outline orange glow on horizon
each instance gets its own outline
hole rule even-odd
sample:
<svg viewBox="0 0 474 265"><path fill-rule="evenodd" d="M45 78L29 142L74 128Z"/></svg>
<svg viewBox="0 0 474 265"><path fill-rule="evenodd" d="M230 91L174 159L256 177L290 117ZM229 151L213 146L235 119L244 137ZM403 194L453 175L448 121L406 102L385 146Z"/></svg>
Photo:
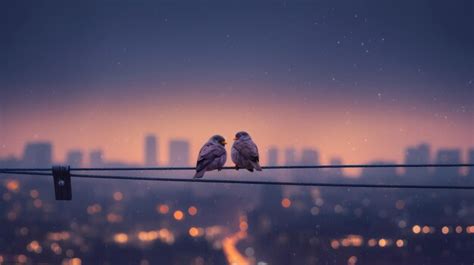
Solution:
<svg viewBox="0 0 474 265"><path fill-rule="evenodd" d="M280 163L284 161L283 150L291 146L299 150L304 147L316 148L320 153L322 163L328 163L330 158L337 156L342 158L344 163L364 163L376 159L391 160L402 163L405 147L425 141L430 143L434 150L441 147L455 147L464 148L474 145L472 135L473 127L461 117L438 118L434 116L428 107L421 108L416 113L391 106L373 105L347 106L347 99L324 102L319 101L312 104L302 104L301 98L291 97L283 99L272 99L258 93L253 100L242 101L224 98L218 109L211 104L207 105L195 100L196 95L168 96L159 100L155 97L131 99L125 102L107 101L93 99L68 106L52 107L41 111L26 110L6 116L6 130L2 130L0 159L11 155L21 157L25 142L44 140L52 141L54 145L54 161L63 161L68 150L79 149L85 152L86 165L89 151L99 148L103 150L106 160L118 160L130 163L143 163L143 139L146 134L153 133L157 135L160 147L159 154L161 166L168 164L168 140L177 138L189 140L191 144L191 158L190 165L194 163L201 145L213 134L220 133L229 140L233 138L236 131L247 130L259 146L263 165L266 161L266 149L273 146L280 149ZM219 111L219 122L207 122ZM235 109L243 110L236 116Z"/></svg>

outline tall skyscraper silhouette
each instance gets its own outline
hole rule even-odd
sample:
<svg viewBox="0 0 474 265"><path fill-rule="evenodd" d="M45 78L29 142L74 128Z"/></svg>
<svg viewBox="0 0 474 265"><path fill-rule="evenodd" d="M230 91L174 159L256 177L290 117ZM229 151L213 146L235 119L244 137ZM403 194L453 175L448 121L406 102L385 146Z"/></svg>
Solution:
<svg viewBox="0 0 474 265"><path fill-rule="evenodd" d="M317 151L313 149L303 149L302 152L300 163L302 165L319 165L319 155Z"/></svg>
<svg viewBox="0 0 474 265"><path fill-rule="evenodd" d="M461 151L458 149L441 149L437 151L436 160L436 164L457 164L461 163ZM459 176L459 168L457 167L439 167L437 168L436 169L436 175L447 179L451 179L451 178Z"/></svg>
<svg viewBox="0 0 474 265"><path fill-rule="evenodd" d="M468 163L470 164L474 164L474 148L468 150ZM468 171L468 175L472 177L474 177L474 167L469 167Z"/></svg>
<svg viewBox="0 0 474 265"><path fill-rule="evenodd" d="M92 167L100 167L104 165L103 154L102 150L97 149L90 152L89 159L91 168Z"/></svg>
<svg viewBox="0 0 474 265"><path fill-rule="evenodd" d="M389 179L392 177L397 176L397 173L395 168L391 167L390 168L386 167L388 168L363 168L361 174L362 177L369 178L372 180L370 181L379 182L383 182L384 179ZM378 161L373 161L367 164L372 165L384 165L395 164L395 162L391 161L386 161L376 160Z"/></svg>
<svg viewBox="0 0 474 265"><path fill-rule="evenodd" d="M342 168L332 168L328 170L328 175L332 177L342 177L343 175ZM330 159L330 165L342 165L343 163L342 159L337 157Z"/></svg>
<svg viewBox="0 0 474 265"><path fill-rule="evenodd" d="M68 152L66 156L66 164L72 167L82 167L83 165L83 153L79 150L72 150Z"/></svg>
<svg viewBox="0 0 474 265"><path fill-rule="evenodd" d="M145 161L144 161L146 166L155 166L158 164L158 160L157 151L158 153L157 139L155 135L149 135L145 136L145 144L144 148L145 152Z"/></svg>
<svg viewBox="0 0 474 265"><path fill-rule="evenodd" d="M289 148L285 149L285 165L289 165L290 166L295 165L297 164L296 155L296 150L293 148Z"/></svg>
<svg viewBox="0 0 474 265"><path fill-rule="evenodd" d="M171 140L169 144L169 165L172 166L188 166L190 162L190 145L188 141L182 140Z"/></svg>
<svg viewBox="0 0 474 265"><path fill-rule="evenodd" d="M24 150L23 159L23 163L25 166L38 167L50 167L52 164L52 144L49 142L33 142L31 143L27 143Z"/></svg>
<svg viewBox="0 0 474 265"><path fill-rule="evenodd" d="M276 147L272 147L268 149L268 163L266 163L270 166L277 166L278 164L278 149Z"/></svg>
<svg viewBox="0 0 474 265"><path fill-rule="evenodd" d="M427 143L423 143L416 146L412 146L407 148L405 152L405 164L429 164L431 160L430 157L430 147ZM424 168L405 168L405 175L412 177L425 177L429 175L429 168L422 167Z"/></svg>

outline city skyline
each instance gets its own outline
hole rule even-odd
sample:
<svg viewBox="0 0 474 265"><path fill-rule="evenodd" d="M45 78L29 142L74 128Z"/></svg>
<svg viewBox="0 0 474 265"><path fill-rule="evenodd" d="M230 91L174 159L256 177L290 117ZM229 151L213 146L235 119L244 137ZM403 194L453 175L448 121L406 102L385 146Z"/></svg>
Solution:
<svg viewBox="0 0 474 265"><path fill-rule="evenodd" d="M473 125L467 121L439 118L439 123L410 115L398 118L390 115L395 111L376 113L366 116L363 112L346 114L340 113L332 118L327 117L319 124L305 122L308 120L318 120L308 112L291 115L307 120L301 121L288 117L285 127L276 120L279 115L269 116L268 122L252 123L249 127L253 130L248 130L261 148L276 146L280 148L290 148L317 147L322 154L321 161L329 161L331 156L343 156L347 162L358 163L383 157L393 160L400 160L404 157L399 146L413 145L423 141L430 142L434 148L461 148L467 146L474 146ZM233 124L223 123L209 124L208 128L199 125L207 122L205 117L211 114L209 109L203 118L190 119L181 115L178 109L171 107L158 122L160 129L154 131L151 125L155 123L150 117L156 116L151 112L140 116L143 120L131 113L122 114L126 116L116 117L119 113L107 113L81 112L79 119L72 124L71 118L61 112L52 115L62 115L58 120L45 120L33 113L27 121L20 117L11 120L1 119L4 130L0 131L0 157L17 156L21 154L24 141L53 140L56 144L55 159L64 159L67 150L80 148L89 149L100 148L105 150L113 160L124 160L134 163L141 162L143 157L142 139L146 132L157 132L162 140L179 139L188 139L191 144L191 153L197 153L200 147L210 136L219 132L229 140L233 138L235 132L242 129ZM300 128L303 124L308 130L298 130L294 132L285 128ZM111 114L116 122L108 123L103 122ZM246 116L249 121L268 118ZM68 125L57 131L57 126L62 123ZM232 117L233 114L226 111L222 115ZM266 111L262 109L255 112L261 113ZM392 119L385 119L387 114ZM157 155L162 157L165 152ZM317 129L320 125L324 129Z"/></svg>
<svg viewBox="0 0 474 265"><path fill-rule="evenodd" d="M166 144L160 145L159 138L154 134L148 133L143 139L143 160L139 163L131 163L130 161L109 159L103 149L96 149L88 150L74 149L68 150L64 160L53 160L54 148L54 143L49 141L25 142L23 156L15 157L0 158L0 164L7 164L43 167L48 165L65 163L74 167L86 166L101 167L108 165L117 166L135 165L152 166L191 166L195 164L191 158L197 155L190 153L190 142L184 139L172 139ZM363 162L367 164L387 164L391 163L420 164L448 164L471 163L474 159L474 147L460 148L448 148L434 149L428 142L422 142L415 145L405 147L403 161L390 160L383 157ZM300 149L292 148L280 149L272 146L259 152L264 155L263 165L268 166L287 165L291 166L304 165L319 165L323 164L334 165L344 164L344 157L334 156L326 163L321 163L319 150L315 148L304 147ZM380 171L374 170L366 170L340 169L330 171L336 175L346 176L383 175L389 176L398 174L395 169L388 169ZM403 174L423 177L431 174L428 168L407 168ZM457 175L459 169L447 168L439 168L434 171L435 175ZM160 155L160 160L156 159L162 146L168 146L168 155ZM231 162L227 161L226 166L233 166ZM463 174L472 174L467 171Z"/></svg>

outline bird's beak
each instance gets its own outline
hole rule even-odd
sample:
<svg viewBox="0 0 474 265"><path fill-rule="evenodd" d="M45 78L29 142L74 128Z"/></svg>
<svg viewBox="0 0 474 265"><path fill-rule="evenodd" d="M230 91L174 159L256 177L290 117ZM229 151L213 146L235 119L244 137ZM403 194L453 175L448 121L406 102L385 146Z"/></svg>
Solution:
<svg viewBox="0 0 474 265"><path fill-rule="evenodd" d="M239 139L237 138L236 136L233 140L235 141Z"/></svg>
<svg viewBox="0 0 474 265"><path fill-rule="evenodd" d="M221 143L222 145L226 145L228 143L226 141L222 141Z"/></svg>

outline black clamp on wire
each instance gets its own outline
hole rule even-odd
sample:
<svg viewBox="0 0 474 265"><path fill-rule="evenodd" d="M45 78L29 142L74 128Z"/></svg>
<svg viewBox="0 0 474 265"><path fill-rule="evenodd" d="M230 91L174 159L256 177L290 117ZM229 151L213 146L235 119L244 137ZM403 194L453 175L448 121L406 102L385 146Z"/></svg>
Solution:
<svg viewBox="0 0 474 265"><path fill-rule="evenodd" d="M71 180L70 171L70 167L68 166L53 166L52 168L52 172L54 184L55 194L55 199L58 200L71 200L72 198Z"/></svg>

